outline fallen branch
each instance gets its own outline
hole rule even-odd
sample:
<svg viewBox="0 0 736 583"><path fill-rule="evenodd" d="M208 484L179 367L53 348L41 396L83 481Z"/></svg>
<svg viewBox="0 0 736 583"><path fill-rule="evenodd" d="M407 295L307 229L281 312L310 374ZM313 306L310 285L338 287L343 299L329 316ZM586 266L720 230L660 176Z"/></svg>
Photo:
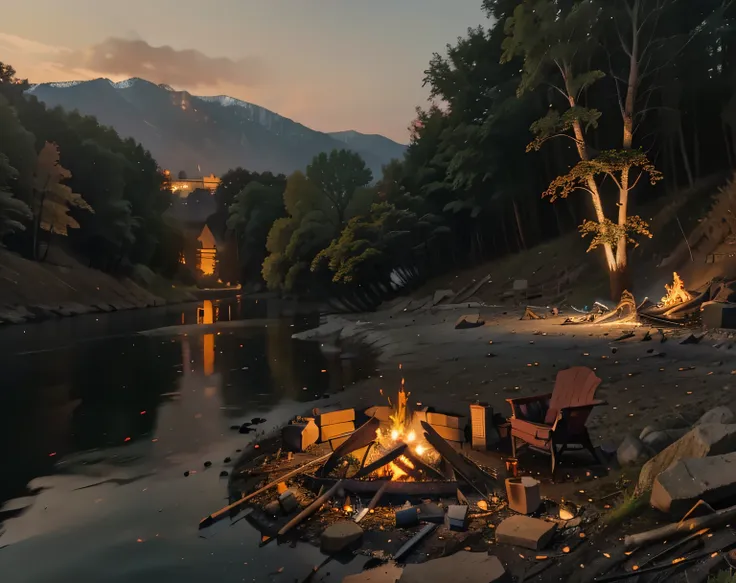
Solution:
<svg viewBox="0 0 736 583"><path fill-rule="evenodd" d="M402 444L398 446L374 462L364 467L351 477L353 479L359 479L366 476L388 464L400 456L404 454L408 446L402 443Z"/></svg>
<svg viewBox="0 0 736 583"><path fill-rule="evenodd" d="M208 516L200 521L199 526L199 530L208 527L229 514L243 504L260 494L276 486L280 483L303 472L308 468L319 463L323 462L329 458L332 454L327 454L309 462L269 483L248 495Z"/></svg>
<svg viewBox="0 0 736 583"><path fill-rule="evenodd" d="M658 541L666 539L670 539L707 528L713 529L724 525L736 517L736 506L731 506L713 514L675 523L656 529L633 535L626 536L624 542L626 548L631 548L645 546Z"/></svg>
<svg viewBox="0 0 736 583"><path fill-rule="evenodd" d="M335 494L342 485L342 479L333 485L329 490L320 496L306 508L291 520L278 531L278 536L282 536L288 533L293 528L298 525L304 520L316 512L326 502Z"/></svg>

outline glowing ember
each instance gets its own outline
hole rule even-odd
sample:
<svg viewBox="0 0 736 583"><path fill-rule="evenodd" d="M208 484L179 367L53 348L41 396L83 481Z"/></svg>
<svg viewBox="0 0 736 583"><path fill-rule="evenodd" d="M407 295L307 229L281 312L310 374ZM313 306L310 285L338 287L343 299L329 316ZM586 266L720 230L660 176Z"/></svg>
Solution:
<svg viewBox="0 0 736 583"><path fill-rule="evenodd" d="M679 275L675 272L673 275L673 285L664 285L667 293L661 300L660 304L664 307L671 307L691 300L692 296L686 290L683 282Z"/></svg>

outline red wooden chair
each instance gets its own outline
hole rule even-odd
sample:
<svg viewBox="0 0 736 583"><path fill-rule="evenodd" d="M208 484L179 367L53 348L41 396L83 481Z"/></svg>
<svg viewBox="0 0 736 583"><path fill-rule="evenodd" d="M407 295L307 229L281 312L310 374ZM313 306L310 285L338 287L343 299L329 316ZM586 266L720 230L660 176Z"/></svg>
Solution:
<svg viewBox="0 0 736 583"><path fill-rule="evenodd" d="M553 392L545 395L513 399L507 399L512 409L512 416L509 420L511 425L511 439L513 456L517 457L517 439L522 447L526 445L551 453L553 478L559 458L569 445L579 445L591 452L598 464L600 462L590 439L586 424L589 415L594 406L606 404L606 402L594 400L594 393L602 381L588 367L574 367L558 372Z"/></svg>

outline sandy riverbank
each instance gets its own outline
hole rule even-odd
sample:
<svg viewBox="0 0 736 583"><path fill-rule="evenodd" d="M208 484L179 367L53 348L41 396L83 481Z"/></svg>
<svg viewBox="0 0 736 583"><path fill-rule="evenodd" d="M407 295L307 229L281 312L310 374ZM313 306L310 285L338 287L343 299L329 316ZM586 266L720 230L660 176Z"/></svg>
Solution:
<svg viewBox="0 0 736 583"><path fill-rule="evenodd" d="M357 389L348 393L355 406L381 404L384 400L379 391L388 396L395 392L404 378L413 403L421 402L444 410L466 413L470 404L478 400L490 403L495 411L507 416L510 412L505 399L551 392L557 371L572 366L584 365L595 369L603 382L595 396L609 403L595 411L588 423L595 443L618 445L626 433L638 434L646 425L673 426L692 423L702 412L719 405L736 406L736 353L734 339L727 334L710 334L698 345L679 344L691 331L680 330L666 331L667 341L662 343L656 329L647 327L586 325L562 326L564 316L532 321L519 321L522 311L505 308L483 308L479 310L487 324L476 329L454 330L454 324L460 315L479 311L464 309L399 314L384 311L352 317L330 317L322 329L306 333L306 337L345 344L356 342L371 344L380 353L376 376L361 382ZM623 341L614 341L626 330L634 330L637 336ZM641 341L647 331L651 331L652 341Z"/></svg>

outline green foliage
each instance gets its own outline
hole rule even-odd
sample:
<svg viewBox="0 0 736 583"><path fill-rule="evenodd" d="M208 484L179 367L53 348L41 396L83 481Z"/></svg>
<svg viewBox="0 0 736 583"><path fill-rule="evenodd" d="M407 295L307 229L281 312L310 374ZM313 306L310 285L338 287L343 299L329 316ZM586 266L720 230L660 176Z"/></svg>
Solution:
<svg viewBox="0 0 736 583"><path fill-rule="evenodd" d="M23 223L30 222L33 216L31 211L27 204L22 201L15 198L10 190L10 186L13 181L17 180L18 174L17 170L10 165L8 158L4 154L0 153L0 245L4 236L20 231L24 231L27 226Z"/></svg>
<svg viewBox="0 0 736 583"><path fill-rule="evenodd" d="M334 150L329 154L321 153L308 165L306 175L309 180L323 195L329 201L331 209L334 213L337 226L342 227L346 219L346 213L358 189L367 185L373 180L372 174L359 154L344 149L342 150Z"/></svg>
<svg viewBox="0 0 736 583"><path fill-rule="evenodd" d="M601 114L598 110L577 106L569 108L562 114L551 108L546 116L534 122L530 129L536 137L527 147L527 152L538 151L547 140L569 134L574 128L575 123L579 123L585 132L597 128ZM571 139L576 140L573 136L567 135Z"/></svg>
<svg viewBox="0 0 736 583"><path fill-rule="evenodd" d="M358 216L351 219L338 237L325 249L318 253L312 262L311 269L316 272L324 261L333 273L333 283L353 283L380 279L405 261L411 242L410 235L417 222L417 216L410 211L398 209L390 203L382 202L373 205L367 216Z"/></svg>
<svg viewBox="0 0 736 583"><path fill-rule="evenodd" d="M573 191L577 189L588 191L588 180L592 177L604 175L611 179L620 188L620 176L622 171L630 171L636 169L640 171L635 180L635 185L643 176L648 175L650 184L654 185L664 178L662 173L658 171L641 150L608 150L602 152L593 159L580 161L569 172L554 179L543 195L550 198L553 202L559 198L565 198Z"/></svg>

